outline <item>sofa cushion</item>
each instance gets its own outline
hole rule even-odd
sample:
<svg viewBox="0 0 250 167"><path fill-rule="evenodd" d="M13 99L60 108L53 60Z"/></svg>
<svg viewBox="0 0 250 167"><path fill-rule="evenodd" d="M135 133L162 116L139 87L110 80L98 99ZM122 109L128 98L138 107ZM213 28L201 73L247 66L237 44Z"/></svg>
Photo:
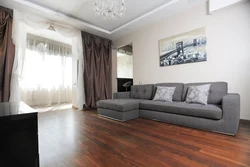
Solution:
<svg viewBox="0 0 250 167"><path fill-rule="evenodd" d="M148 99L146 100L152 99L153 89L153 84L150 84L146 85L135 85L131 86L131 98L134 99Z"/></svg>
<svg viewBox="0 0 250 167"><path fill-rule="evenodd" d="M173 101L181 101L182 97L182 95L184 84L182 83L159 83L154 85L153 98L155 95L155 93L157 89L157 86L161 86L172 87L176 87L173 97Z"/></svg>
<svg viewBox="0 0 250 167"><path fill-rule="evenodd" d="M208 85L191 86L188 87L188 91L185 102L190 103L195 103L207 105L208 98L210 86L210 84L206 84Z"/></svg>
<svg viewBox="0 0 250 167"><path fill-rule="evenodd" d="M140 109L147 110L163 112L176 114L180 115L184 115L196 117L213 119L218 120L222 118L222 110L220 106L211 104L209 105L195 104L191 104L183 102L168 102L154 101L146 100L140 102Z"/></svg>
<svg viewBox="0 0 250 167"><path fill-rule="evenodd" d="M158 101L165 101L172 102L174 92L175 92L176 87L171 87L157 86L157 90L153 99L153 100Z"/></svg>
<svg viewBox="0 0 250 167"><path fill-rule="evenodd" d="M203 83L192 83L184 84L184 87L182 97L182 101L185 101L187 94L189 85L190 86L196 86L200 85L211 84L210 87L208 98L208 104L216 104L220 105L222 103L222 99L226 94L227 96L228 90L228 84L225 82L205 82Z"/></svg>
<svg viewBox="0 0 250 167"><path fill-rule="evenodd" d="M100 108L108 109L112 110L121 111L119 112L130 111L135 109L139 109L139 102L143 100L129 99L110 99L108 100L101 100L97 102L97 107Z"/></svg>

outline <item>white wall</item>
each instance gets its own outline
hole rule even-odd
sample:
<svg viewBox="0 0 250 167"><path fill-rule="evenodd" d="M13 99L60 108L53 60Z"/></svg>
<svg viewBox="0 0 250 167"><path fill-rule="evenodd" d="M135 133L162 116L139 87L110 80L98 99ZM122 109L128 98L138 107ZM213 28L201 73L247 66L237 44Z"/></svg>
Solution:
<svg viewBox="0 0 250 167"><path fill-rule="evenodd" d="M133 42L133 68L134 84L139 84L140 81L144 84L148 83L167 82L184 82L221 81L225 81L229 83L229 92L235 92L241 94L241 119L250 119L250 74L249 76L250 67L250 2L246 0L246 2L238 4L230 8L213 13L213 15L207 15L207 7L205 3L183 12L167 18L161 22L159 22L139 30L131 34L114 41L114 48ZM159 63L158 40L195 29L202 27L206 27L208 44L207 46L208 60L204 62L187 64L164 67L159 67ZM115 59L112 63L116 63Z"/></svg>

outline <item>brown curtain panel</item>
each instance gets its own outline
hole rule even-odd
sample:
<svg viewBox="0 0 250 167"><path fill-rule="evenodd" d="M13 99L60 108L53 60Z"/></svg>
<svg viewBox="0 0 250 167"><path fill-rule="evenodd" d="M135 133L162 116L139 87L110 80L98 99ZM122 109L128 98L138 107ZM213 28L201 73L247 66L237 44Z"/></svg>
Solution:
<svg viewBox="0 0 250 167"><path fill-rule="evenodd" d="M111 46L112 42L110 40L99 37L85 32L82 32L83 47L84 63L84 76L85 98L85 108L96 108L96 102L99 100L108 99L112 98L112 87L111 83L112 71L112 65Z"/></svg>
<svg viewBox="0 0 250 167"><path fill-rule="evenodd" d="M13 11L9 9L0 6L0 102L7 102L9 101L10 91L10 84L12 69L14 60L15 52L15 47L12 42L12 31L13 15Z"/></svg>

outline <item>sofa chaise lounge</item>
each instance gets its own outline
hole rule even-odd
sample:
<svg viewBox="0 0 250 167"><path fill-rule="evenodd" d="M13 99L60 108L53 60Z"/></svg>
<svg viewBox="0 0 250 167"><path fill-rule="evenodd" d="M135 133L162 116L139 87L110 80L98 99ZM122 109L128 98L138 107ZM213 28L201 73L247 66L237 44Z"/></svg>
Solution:
<svg viewBox="0 0 250 167"><path fill-rule="evenodd" d="M103 100L98 101L97 106L98 107L97 111L99 115L123 122L140 117L142 118L155 120L184 126L232 135L236 135L238 130L240 115L240 96L237 94L228 94L228 84L225 82L207 82L205 83L190 83L186 84L180 83L165 83L141 85L135 85L131 87L131 92L126 92L114 93L113 98L115 99ZM203 85L205 84L211 84L210 86L208 98L208 105L205 105L193 103L186 103L185 100L189 86L194 86ZM154 101L152 100L155 94L157 86L176 87L173 97L173 102Z"/></svg>

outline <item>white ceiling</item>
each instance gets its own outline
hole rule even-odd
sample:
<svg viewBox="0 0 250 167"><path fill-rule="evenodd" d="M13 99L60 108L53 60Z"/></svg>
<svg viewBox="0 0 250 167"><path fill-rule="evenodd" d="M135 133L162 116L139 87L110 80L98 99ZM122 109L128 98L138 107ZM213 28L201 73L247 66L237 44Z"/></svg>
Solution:
<svg viewBox="0 0 250 167"><path fill-rule="evenodd" d="M172 0L126 0L127 9L125 14L122 19L117 19L116 21L112 20L104 20L100 17L96 16L93 10L93 4L94 0L28 0L31 2L58 12L89 23L96 26L100 27L109 31L112 31L124 24L150 11Z"/></svg>
<svg viewBox="0 0 250 167"><path fill-rule="evenodd" d="M39 15L56 22L85 31L111 39L116 39L140 28L147 25L165 18L183 10L190 8L198 4L203 3L207 0L125 0L127 9L124 16L115 20L102 20L102 18L95 15L93 8L93 4L94 0L27 0L0 0L0 5L21 11Z"/></svg>

